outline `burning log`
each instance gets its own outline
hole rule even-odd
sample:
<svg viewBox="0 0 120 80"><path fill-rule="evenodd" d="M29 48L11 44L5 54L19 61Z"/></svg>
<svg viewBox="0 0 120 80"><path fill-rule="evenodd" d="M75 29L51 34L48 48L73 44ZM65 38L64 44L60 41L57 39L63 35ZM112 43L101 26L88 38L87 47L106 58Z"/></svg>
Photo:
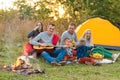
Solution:
<svg viewBox="0 0 120 80"><path fill-rule="evenodd" d="M27 74L27 75L41 73L45 73L45 70L43 69L33 69L32 65L29 63L29 61L28 57L24 56L20 56L19 58L18 56L16 63L13 65L9 65L5 66L7 65L3 66L3 69L10 71L15 72L19 74Z"/></svg>

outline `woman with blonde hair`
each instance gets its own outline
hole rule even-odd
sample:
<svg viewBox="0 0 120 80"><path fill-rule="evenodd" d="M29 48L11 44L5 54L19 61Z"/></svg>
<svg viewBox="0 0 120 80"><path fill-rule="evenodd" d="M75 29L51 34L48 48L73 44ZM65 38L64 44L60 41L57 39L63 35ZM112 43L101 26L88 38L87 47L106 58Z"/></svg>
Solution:
<svg viewBox="0 0 120 80"><path fill-rule="evenodd" d="M104 54L104 58L112 58L114 61L115 62L119 56L120 54L120 53L116 54L111 54L113 53L105 49L101 46L97 46L94 50L95 54L97 52L103 54ZM92 31L89 29L87 29L83 34L83 36L81 38L85 39L86 43L86 46L94 46L93 41L92 35ZM90 56L89 52L87 55L86 53L86 56Z"/></svg>
<svg viewBox="0 0 120 80"><path fill-rule="evenodd" d="M91 30L89 29L87 29L83 34L82 39L85 39L86 43L86 46L94 46L92 36Z"/></svg>

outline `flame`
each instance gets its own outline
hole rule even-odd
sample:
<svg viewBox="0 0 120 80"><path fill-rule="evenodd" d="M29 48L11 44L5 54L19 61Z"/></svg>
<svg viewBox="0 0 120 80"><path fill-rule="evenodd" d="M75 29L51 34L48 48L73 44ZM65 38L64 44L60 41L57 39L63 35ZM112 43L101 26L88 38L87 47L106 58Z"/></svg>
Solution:
<svg viewBox="0 0 120 80"><path fill-rule="evenodd" d="M31 64L29 62L27 57L25 56L21 56L19 57L18 57L15 63L15 64L8 66L4 65L3 67L4 69L11 68L11 69L14 73L16 69L21 69L24 68L22 69L27 68L31 68ZM20 67L21 68L19 68L19 67Z"/></svg>
<svg viewBox="0 0 120 80"><path fill-rule="evenodd" d="M34 69L30 63L29 64L29 60L28 57L24 56L19 56L21 57L18 57L14 65L5 65L4 64L3 69L17 73L22 74L28 74L28 75L36 73L45 73L45 70L43 69L44 70L40 69L42 70L38 69Z"/></svg>
<svg viewBox="0 0 120 80"><path fill-rule="evenodd" d="M30 64L27 57L25 56L20 56L19 58L18 56L16 63L14 65L15 67L22 66L30 66Z"/></svg>

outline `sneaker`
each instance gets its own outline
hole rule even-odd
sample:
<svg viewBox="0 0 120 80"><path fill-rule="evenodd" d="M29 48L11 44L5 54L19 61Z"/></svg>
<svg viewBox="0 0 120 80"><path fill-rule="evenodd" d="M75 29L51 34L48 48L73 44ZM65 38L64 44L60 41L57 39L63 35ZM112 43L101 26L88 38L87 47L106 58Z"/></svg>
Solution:
<svg viewBox="0 0 120 80"><path fill-rule="evenodd" d="M115 61L112 61L112 63L115 63Z"/></svg>
<svg viewBox="0 0 120 80"><path fill-rule="evenodd" d="M115 63L116 61L120 55L120 53L116 54L114 54L114 58L113 59Z"/></svg>
<svg viewBox="0 0 120 80"><path fill-rule="evenodd" d="M61 64L55 62L51 62L51 65L54 66L61 66Z"/></svg>
<svg viewBox="0 0 120 80"><path fill-rule="evenodd" d="M66 61L62 61L58 63L62 65L60 66L64 66L66 63Z"/></svg>
<svg viewBox="0 0 120 80"><path fill-rule="evenodd" d="M66 64L71 64L73 62L71 61L67 61Z"/></svg>
<svg viewBox="0 0 120 80"><path fill-rule="evenodd" d="M101 59L103 60L99 60L97 63L106 64L110 64L115 62L113 60L105 59Z"/></svg>

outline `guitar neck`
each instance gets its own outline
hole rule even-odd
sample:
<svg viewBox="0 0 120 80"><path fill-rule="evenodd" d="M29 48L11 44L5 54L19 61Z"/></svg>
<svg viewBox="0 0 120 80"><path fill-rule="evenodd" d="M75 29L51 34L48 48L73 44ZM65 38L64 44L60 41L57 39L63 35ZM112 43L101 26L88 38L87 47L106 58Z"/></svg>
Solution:
<svg viewBox="0 0 120 80"><path fill-rule="evenodd" d="M34 49L48 49L59 48L63 48L64 45L58 45L54 46L44 46L46 47L42 46L33 46ZM69 47L67 48L75 49L75 47Z"/></svg>
<svg viewBox="0 0 120 80"><path fill-rule="evenodd" d="M63 48L64 45L56 45L58 46L53 46L56 48ZM69 47L67 48L75 49L75 47Z"/></svg>

